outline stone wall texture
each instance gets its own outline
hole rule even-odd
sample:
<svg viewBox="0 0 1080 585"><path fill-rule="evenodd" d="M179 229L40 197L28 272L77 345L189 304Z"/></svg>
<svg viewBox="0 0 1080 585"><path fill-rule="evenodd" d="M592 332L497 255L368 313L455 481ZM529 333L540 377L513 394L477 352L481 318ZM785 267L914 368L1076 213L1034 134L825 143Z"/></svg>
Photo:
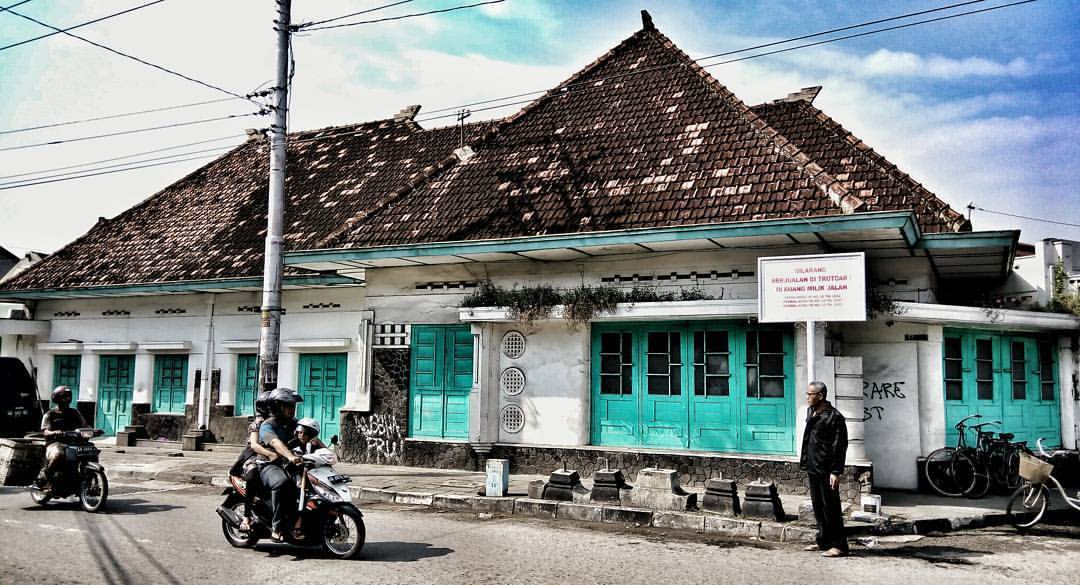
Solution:
<svg viewBox="0 0 1080 585"><path fill-rule="evenodd" d="M341 429L341 440L338 451L340 457L347 462L398 465L406 464L406 451L409 447L405 443L408 426L409 349L374 349L373 354L372 383L371 387L372 399L370 413L350 412L343 415Z"/></svg>

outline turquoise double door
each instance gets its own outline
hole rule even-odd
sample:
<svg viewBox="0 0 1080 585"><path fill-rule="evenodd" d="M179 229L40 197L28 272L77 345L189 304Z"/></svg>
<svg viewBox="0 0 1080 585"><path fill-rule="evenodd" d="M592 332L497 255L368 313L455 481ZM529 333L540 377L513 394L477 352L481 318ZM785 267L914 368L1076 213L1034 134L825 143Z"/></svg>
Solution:
<svg viewBox="0 0 1080 585"><path fill-rule="evenodd" d="M779 329L751 329L729 322L687 322L683 323L615 324L594 324L592 331L592 444L608 446L636 446L730 452L794 454L794 348L790 331Z"/></svg>
<svg viewBox="0 0 1080 585"><path fill-rule="evenodd" d="M469 326L453 325L414 325L411 330L409 409L409 435L416 437L467 439L468 429L469 395L472 389L473 373L473 341Z"/></svg>
<svg viewBox="0 0 1080 585"><path fill-rule="evenodd" d="M1059 389L1057 377L1057 354L1055 341L1027 336L967 330L945 330L943 360L946 444L953 445L957 441L956 422L970 414L980 414L983 418L968 424L998 420L1003 424L987 427L989 431L1014 433L1016 441L1028 441L1033 448L1037 439L1042 438L1047 447L1061 445ZM974 432L965 437L973 444Z"/></svg>
<svg viewBox="0 0 1080 585"><path fill-rule="evenodd" d="M102 429L106 435L113 435L130 423L132 407L134 372L134 355L107 355L100 358L97 404L96 426Z"/></svg>
<svg viewBox="0 0 1080 585"><path fill-rule="evenodd" d="M327 353L325 354L301 354L299 360L298 392L304 398L297 408L297 418L313 417L320 425L320 438L329 445L332 437L336 435L340 436L340 412L345 400L347 372L347 353Z"/></svg>

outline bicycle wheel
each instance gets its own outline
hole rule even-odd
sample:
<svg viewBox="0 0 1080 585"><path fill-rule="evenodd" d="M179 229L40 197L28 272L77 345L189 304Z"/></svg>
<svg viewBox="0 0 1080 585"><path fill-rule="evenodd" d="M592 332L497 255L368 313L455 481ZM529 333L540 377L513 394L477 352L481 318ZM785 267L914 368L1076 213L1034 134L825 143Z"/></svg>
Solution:
<svg viewBox="0 0 1080 585"><path fill-rule="evenodd" d="M955 452L952 464L954 479L958 487L967 486L963 491L963 495L970 498L983 498L988 492L991 485L991 480L988 466L985 461L980 460L977 453L973 450L963 450Z"/></svg>
<svg viewBox="0 0 1080 585"><path fill-rule="evenodd" d="M953 464L955 449L951 447L944 447L931 452L927 458L924 470L924 475L930 487L943 496L956 497L961 496L969 484L964 484L963 488L959 488L954 478Z"/></svg>
<svg viewBox="0 0 1080 585"><path fill-rule="evenodd" d="M1018 529L1028 528L1038 523L1044 515L1047 508L1049 496L1048 490L1045 485L1029 483L1017 489L1009 500L1006 510L1006 514L1011 524Z"/></svg>
<svg viewBox="0 0 1080 585"><path fill-rule="evenodd" d="M1007 451L1002 461L1003 471L1002 483L1009 491L1013 491L1020 487L1024 484L1024 480L1019 474L1019 463L1021 450L1013 448Z"/></svg>

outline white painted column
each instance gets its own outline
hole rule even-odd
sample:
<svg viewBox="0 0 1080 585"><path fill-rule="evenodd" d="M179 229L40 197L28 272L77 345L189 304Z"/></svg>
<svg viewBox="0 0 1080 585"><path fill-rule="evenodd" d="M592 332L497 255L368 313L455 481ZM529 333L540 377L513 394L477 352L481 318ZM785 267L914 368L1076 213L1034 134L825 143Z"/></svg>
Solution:
<svg viewBox="0 0 1080 585"><path fill-rule="evenodd" d="M152 404L153 396L153 389L154 355L146 351L141 350L137 350L134 359L133 386L133 395L132 400L133 404Z"/></svg>
<svg viewBox="0 0 1080 585"><path fill-rule="evenodd" d="M216 294L210 293L207 300L207 320L205 342L202 367L203 375L201 380L200 399L197 409L199 427L209 429L212 384L214 364L214 318Z"/></svg>
<svg viewBox="0 0 1080 585"><path fill-rule="evenodd" d="M80 365L80 390L79 395L81 401L97 402L97 390L98 378L100 367L100 360L98 354L88 350L82 353Z"/></svg>
<svg viewBox="0 0 1080 585"><path fill-rule="evenodd" d="M807 354L807 384L817 380L816 356L817 356L815 339L816 325L816 321L806 321L805 327Z"/></svg>
<svg viewBox="0 0 1080 585"><path fill-rule="evenodd" d="M470 427L469 432L470 442L484 446L489 446L499 440L499 394L498 381L499 367L498 348L499 340L492 324L488 323L474 323L470 326L474 341L473 374L473 384L470 394Z"/></svg>
<svg viewBox="0 0 1080 585"><path fill-rule="evenodd" d="M1080 399L1074 387L1080 374L1077 369L1078 365L1078 357L1072 349L1072 341L1069 337L1063 336L1059 340L1058 365L1059 394L1061 417L1061 435L1063 448L1074 449L1080 447Z"/></svg>
<svg viewBox="0 0 1080 585"><path fill-rule="evenodd" d="M298 370L299 354L295 351L283 351L279 353L278 370L278 386L297 390L298 386Z"/></svg>
<svg viewBox="0 0 1080 585"><path fill-rule="evenodd" d="M926 455L933 450L946 445L945 430L945 407L943 383L943 327L939 325L927 325L928 341L918 342L919 384L918 392L920 441L922 455Z"/></svg>
<svg viewBox="0 0 1080 585"><path fill-rule="evenodd" d="M349 359L355 366L349 378L349 384L346 392L345 403L347 410L370 411L372 398L371 391L373 364L374 321L374 311L366 310L361 312L361 317L355 341L355 349L350 352Z"/></svg>

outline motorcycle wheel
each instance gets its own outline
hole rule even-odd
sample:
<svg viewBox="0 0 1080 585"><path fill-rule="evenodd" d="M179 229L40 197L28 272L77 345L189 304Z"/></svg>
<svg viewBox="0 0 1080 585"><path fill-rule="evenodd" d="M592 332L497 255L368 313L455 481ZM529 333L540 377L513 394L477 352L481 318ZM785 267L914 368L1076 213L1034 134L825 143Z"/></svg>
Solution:
<svg viewBox="0 0 1080 585"><path fill-rule="evenodd" d="M235 527L223 518L221 521L222 525L222 531L225 538L230 545L237 548L250 548L254 546L259 539L254 529L248 532L243 532L237 527ZM223 506L231 511L239 517L243 519L244 513L244 506L242 498L236 497L232 502L227 501Z"/></svg>
<svg viewBox="0 0 1080 585"><path fill-rule="evenodd" d="M366 530L362 516L354 510L338 508L333 515L327 517L323 527L323 547L330 554L341 559L351 559L357 556L365 544Z"/></svg>
<svg viewBox="0 0 1080 585"><path fill-rule="evenodd" d="M87 512L94 513L103 509L108 497L108 482L104 471L99 469L86 472L80 487L79 496L80 503L83 509Z"/></svg>

